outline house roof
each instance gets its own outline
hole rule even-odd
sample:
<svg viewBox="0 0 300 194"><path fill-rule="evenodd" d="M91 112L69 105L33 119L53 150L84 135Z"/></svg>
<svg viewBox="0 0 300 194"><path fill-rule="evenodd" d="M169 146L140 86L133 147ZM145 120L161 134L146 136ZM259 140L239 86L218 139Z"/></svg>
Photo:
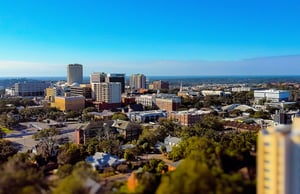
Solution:
<svg viewBox="0 0 300 194"><path fill-rule="evenodd" d="M165 142L169 142L173 144L177 144L181 142L181 139L176 137L173 137L169 135L170 136L167 136L164 140Z"/></svg>
<svg viewBox="0 0 300 194"><path fill-rule="evenodd" d="M96 167L115 166L119 164L125 160L123 159L120 160L117 156L114 156L108 153L98 152L96 152L94 156L90 156L86 158L86 162L90 164L94 167Z"/></svg>
<svg viewBox="0 0 300 194"><path fill-rule="evenodd" d="M251 110L256 111L258 110L250 106L246 105L240 105L234 108L235 109L239 110L243 112L244 112L249 109L253 109Z"/></svg>
<svg viewBox="0 0 300 194"><path fill-rule="evenodd" d="M241 104L230 104L232 105L223 106L222 109L224 111L230 111L239 106Z"/></svg>
<svg viewBox="0 0 300 194"><path fill-rule="evenodd" d="M112 125L112 126L118 128L116 129L121 129L125 130L129 128L130 126L130 122L128 121L119 120L115 120L113 124Z"/></svg>
<svg viewBox="0 0 300 194"><path fill-rule="evenodd" d="M79 129L86 130L97 128L102 128L105 126L103 125L110 126L113 124L113 121L109 121L111 120L107 121L91 121L81 125L79 128Z"/></svg>

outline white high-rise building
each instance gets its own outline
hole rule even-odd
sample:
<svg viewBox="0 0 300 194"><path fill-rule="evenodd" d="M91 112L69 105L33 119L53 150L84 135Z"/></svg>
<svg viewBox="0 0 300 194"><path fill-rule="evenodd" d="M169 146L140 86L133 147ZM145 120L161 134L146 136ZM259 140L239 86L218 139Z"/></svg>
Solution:
<svg viewBox="0 0 300 194"><path fill-rule="evenodd" d="M103 102L111 104L117 103L121 103L121 83L117 82L105 82L101 83L96 83L94 84L95 94L95 100L98 102Z"/></svg>
<svg viewBox="0 0 300 194"><path fill-rule="evenodd" d="M90 77L90 81L92 93L92 99L95 100L96 98L96 92L95 94L96 88L96 84L102 83L105 82L106 74L103 72L95 72L91 74Z"/></svg>
<svg viewBox="0 0 300 194"><path fill-rule="evenodd" d="M299 182L300 178L300 118L293 118L293 123L291 124L278 125L274 127L270 127L259 132L258 144L257 161L257 194L300 194L300 186Z"/></svg>
<svg viewBox="0 0 300 194"><path fill-rule="evenodd" d="M83 66L80 64L69 64L67 67L67 83L70 85L74 83L78 83L79 84L83 83Z"/></svg>

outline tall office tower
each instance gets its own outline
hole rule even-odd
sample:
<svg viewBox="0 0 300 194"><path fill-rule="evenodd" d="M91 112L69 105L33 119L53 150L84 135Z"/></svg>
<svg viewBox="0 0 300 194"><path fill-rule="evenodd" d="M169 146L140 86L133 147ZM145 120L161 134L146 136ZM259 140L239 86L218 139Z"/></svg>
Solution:
<svg viewBox="0 0 300 194"><path fill-rule="evenodd" d="M293 118L293 124L291 124L290 119L285 119L285 122L280 122L277 126L264 129L259 132L258 142L257 161L257 194L300 194L300 186L299 182L300 178L300 118Z"/></svg>
<svg viewBox="0 0 300 194"><path fill-rule="evenodd" d="M117 82L116 83L112 82L104 82L102 83L96 83L95 86L95 100L98 102L102 102L110 104L117 104L121 103L121 83Z"/></svg>
<svg viewBox="0 0 300 194"><path fill-rule="evenodd" d="M106 74L103 72L95 72L91 74L90 77L90 81L91 85L93 83L98 83L105 82L105 80Z"/></svg>
<svg viewBox="0 0 300 194"><path fill-rule="evenodd" d="M96 84L105 82L106 74L103 72L95 72L91 74L90 77L90 81L92 92L92 99L95 100L96 100L96 93L95 95L96 86L95 86Z"/></svg>
<svg viewBox="0 0 300 194"><path fill-rule="evenodd" d="M71 84L77 82L75 83L81 84L83 81L83 68L81 64L69 64L67 67L67 82L70 86Z"/></svg>
<svg viewBox="0 0 300 194"><path fill-rule="evenodd" d="M119 74L113 73L115 74L107 74L105 81L106 82L117 82L121 83L121 92L124 93L125 91L125 74Z"/></svg>
<svg viewBox="0 0 300 194"><path fill-rule="evenodd" d="M131 89L142 89L140 88L146 89L146 76L142 74L133 74L132 76L131 74L130 81L130 85Z"/></svg>

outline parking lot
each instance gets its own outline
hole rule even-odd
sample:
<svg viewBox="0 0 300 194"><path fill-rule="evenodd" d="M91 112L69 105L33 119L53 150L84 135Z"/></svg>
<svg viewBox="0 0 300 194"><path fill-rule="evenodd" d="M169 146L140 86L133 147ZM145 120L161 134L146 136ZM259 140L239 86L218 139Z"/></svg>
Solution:
<svg viewBox="0 0 300 194"><path fill-rule="evenodd" d="M12 133L7 135L5 139L12 141L19 149L21 152L25 152L28 150L32 149L38 142L32 138L32 135L39 131L40 130L45 128L49 128L47 124L48 123L36 122L27 122L25 123L20 123L20 130L15 131ZM75 142L75 130L79 125L80 127L80 123L76 123L72 122L74 123L67 123L66 127L58 128L61 132L61 134L56 136L56 139L67 140L67 138L69 142Z"/></svg>

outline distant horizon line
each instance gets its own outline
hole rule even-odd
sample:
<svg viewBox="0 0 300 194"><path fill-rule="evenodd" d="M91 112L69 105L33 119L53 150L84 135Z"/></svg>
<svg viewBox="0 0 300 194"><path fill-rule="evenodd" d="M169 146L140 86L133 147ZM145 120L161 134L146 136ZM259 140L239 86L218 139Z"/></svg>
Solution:
<svg viewBox="0 0 300 194"><path fill-rule="evenodd" d="M232 75L228 74L220 75L149 75L142 73L143 74L147 77L242 77L240 76L247 77L278 77L282 76L287 77L300 76L300 74L295 74L291 75L283 74L269 75L271 74L263 75L264 74L258 75L248 75L244 74L236 75L237 74ZM32 76L21 76L23 75L17 76L14 75L10 76L0 76L0 78L43 78L41 77L50 78L56 78L67 77L66 75L62 75L48 76L49 75L41 76L34 75ZM125 72L125 76L129 76L133 74L127 74ZM88 77L91 75L83 75L83 77ZM132 73L134 74L136 73Z"/></svg>

